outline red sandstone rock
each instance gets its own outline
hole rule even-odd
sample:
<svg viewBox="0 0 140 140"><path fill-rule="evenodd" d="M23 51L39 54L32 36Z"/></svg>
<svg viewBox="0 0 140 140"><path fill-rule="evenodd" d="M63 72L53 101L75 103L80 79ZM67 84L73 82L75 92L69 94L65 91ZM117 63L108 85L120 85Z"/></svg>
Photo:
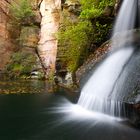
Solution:
<svg viewBox="0 0 140 140"><path fill-rule="evenodd" d="M0 62L0 69L2 70L4 67L8 62L12 53L13 45L12 45L8 29L8 22L10 18L9 13L9 9L10 1L12 0L0 0L0 57L1 55Z"/></svg>

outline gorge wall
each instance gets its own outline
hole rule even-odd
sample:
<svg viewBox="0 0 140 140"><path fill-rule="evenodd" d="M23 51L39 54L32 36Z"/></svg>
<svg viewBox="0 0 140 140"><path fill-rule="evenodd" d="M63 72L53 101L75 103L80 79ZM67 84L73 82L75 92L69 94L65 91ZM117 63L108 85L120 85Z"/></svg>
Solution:
<svg viewBox="0 0 140 140"><path fill-rule="evenodd" d="M10 16L9 18L9 10L8 5L9 7L9 1L7 0L8 1L4 0L1 0L0 3L0 57L1 55L0 62L0 70L4 70L3 69L8 62L10 58L13 51L13 45L11 41L8 29L8 24L7 24L9 20Z"/></svg>
<svg viewBox="0 0 140 140"><path fill-rule="evenodd" d="M32 0L30 4L26 3L29 1L21 0L23 1L17 0L1 0L0 3L0 33L1 31L0 38L0 56L1 54L0 63L0 70L5 73L8 73L10 77L18 77L23 76L23 77L27 75L27 77L35 70L39 70L39 68L42 72L42 67L39 60L38 56L36 52L36 48L38 44L39 38L40 27L41 19L40 11L39 10L40 0ZM30 5L31 7L33 15L33 16L24 17L20 16L19 12L22 12L23 8L29 8ZM17 15L11 11L15 8ZM24 7L24 3L26 6Z"/></svg>
<svg viewBox="0 0 140 140"><path fill-rule="evenodd" d="M55 67L57 52L57 44L58 42L56 36L57 31L58 31L60 19L61 1L62 0L43 0L41 3L40 7L40 11L42 16L41 24L40 39L38 48L38 52L45 72L45 77L48 78L48 76L54 73L55 71Z"/></svg>
<svg viewBox="0 0 140 140"><path fill-rule="evenodd" d="M54 73L57 66L63 71L67 72L67 66L59 66L58 61L56 64L56 59L65 58L65 50L64 46L58 46L58 42L56 36L59 27L62 23L64 18L63 16L67 16L71 20L75 22L80 11L79 4L78 0L36 0L28 1L31 5L34 16L30 16L24 19L19 23L13 24L14 18L10 9L11 4L19 1L20 2L24 0L0 0L0 33L1 31L0 38L0 53L1 57L0 62L0 70L8 71L12 75L17 77L21 75L26 75L30 76L31 73L41 72L43 76L45 72L46 79L50 73ZM116 0L115 10L116 12L119 6L120 0ZM107 11L111 11L106 8L106 12L106 16L111 15ZM20 28L19 26L20 23Z"/></svg>

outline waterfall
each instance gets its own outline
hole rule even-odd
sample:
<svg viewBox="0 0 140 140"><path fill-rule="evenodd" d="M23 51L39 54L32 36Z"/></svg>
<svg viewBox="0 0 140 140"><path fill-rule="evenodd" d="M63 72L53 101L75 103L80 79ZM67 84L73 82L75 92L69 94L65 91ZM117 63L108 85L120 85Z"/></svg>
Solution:
<svg viewBox="0 0 140 140"><path fill-rule="evenodd" d="M117 33L123 32L134 28L136 15L136 10L134 9L137 9L137 0L124 0L120 10L118 16L116 20L116 22L114 26L113 36Z"/></svg>
<svg viewBox="0 0 140 140"><path fill-rule="evenodd" d="M90 78L82 89L78 104L86 109L111 115L121 117L121 113L123 109L124 113L125 113L125 109L123 103L116 97L120 97L122 93L116 92L119 91L119 86L118 81L122 81L119 79L125 79L125 74L121 75L123 74L121 73L125 73L125 69L130 60L134 53L135 47L131 44L127 45L125 40L126 40L127 35L121 40L121 46L120 48L110 52L107 57L97 68L92 74ZM137 2L136 0L124 0L123 2L120 10L114 27L113 36L120 35L125 32L134 28L136 20ZM112 49L118 46L115 44L120 44L113 41L112 45ZM132 39L132 33L130 36L131 36Z"/></svg>
<svg viewBox="0 0 140 140"><path fill-rule="evenodd" d="M135 26L139 26L135 24L138 24L137 14L138 12L138 0L124 0L123 2L117 18L116 19L116 20L113 31L112 37L115 37L111 40L113 40L112 45L112 50L113 50L119 47L120 46L125 46L125 44L127 43L128 39L130 43L133 39L133 36L131 32L128 35L128 30L130 30L134 29ZM118 40L116 39L118 36Z"/></svg>

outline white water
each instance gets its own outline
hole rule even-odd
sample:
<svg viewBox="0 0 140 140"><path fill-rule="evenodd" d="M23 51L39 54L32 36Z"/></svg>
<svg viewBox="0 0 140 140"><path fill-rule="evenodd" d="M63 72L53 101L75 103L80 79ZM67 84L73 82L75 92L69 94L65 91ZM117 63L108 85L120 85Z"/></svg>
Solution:
<svg viewBox="0 0 140 140"><path fill-rule="evenodd" d="M123 2L117 18L114 26L113 33L112 38L113 36L112 49L113 50L120 47L125 46L125 45L127 42L131 42L133 40L133 36L131 31L130 32L129 34L128 30L131 30L134 28L136 21L137 12L138 8L137 9L138 5L137 0L124 0Z"/></svg>
<svg viewBox="0 0 140 140"><path fill-rule="evenodd" d="M120 10L117 18L116 21L114 28L113 35L114 35L119 32L119 33L122 32L130 30L134 28L136 16L137 2L137 0L124 0Z"/></svg>
<svg viewBox="0 0 140 140"><path fill-rule="evenodd" d="M78 104L87 109L101 112L113 115L114 117L115 113L116 113L114 108L117 107L119 111L120 110L119 106L121 105L116 102L117 101L111 100L108 101L114 88L114 86L123 69L130 58L133 52L133 48L131 47L127 47L129 48L123 48L114 53L107 57L107 58L96 70L86 84L82 90L80 98L78 102Z"/></svg>
<svg viewBox="0 0 140 140"><path fill-rule="evenodd" d="M108 56L102 63L93 73L88 81L83 88L81 92L81 95L79 99L78 104L85 108L89 110L93 110L93 111L105 113L114 116L118 115L117 116L121 117L121 112L123 108L123 104L121 102L117 101L117 95L113 95L113 93L118 94L120 93L113 92L114 89L116 85L116 83L120 77L124 69L132 55L134 51L134 47L132 46L127 46L119 49L115 52L109 54ZM113 34L115 35L119 32L123 32L134 28L136 14L136 10L137 4L136 0L124 0L124 1L121 8L115 25ZM123 38L123 45L125 45L125 38ZM113 46L111 47L115 47L117 46Z"/></svg>

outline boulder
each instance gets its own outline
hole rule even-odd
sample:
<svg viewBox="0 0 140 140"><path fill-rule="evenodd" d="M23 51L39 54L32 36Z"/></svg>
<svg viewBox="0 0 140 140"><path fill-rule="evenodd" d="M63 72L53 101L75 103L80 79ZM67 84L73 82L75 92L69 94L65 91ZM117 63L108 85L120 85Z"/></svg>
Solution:
<svg viewBox="0 0 140 140"><path fill-rule="evenodd" d="M113 93L114 94L117 96L117 100L121 102L121 103L125 105L125 114L122 114L126 117L127 117L132 124L138 127L140 127L140 44L139 39L140 41L140 35L139 37L140 30L136 29L130 31L119 34L113 37L113 44L112 42L113 48L112 47L111 51L116 51L116 50L121 48L122 47L134 47L134 51L133 54L125 66L121 74L117 80L117 82L114 88ZM94 52L87 60L84 64L84 65L79 68L76 73L76 78L78 84L79 82L81 86L86 82L96 67L106 55L109 50L111 45L110 42L112 41L109 41L105 43ZM125 42L123 41L124 39L125 41Z"/></svg>
<svg viewBox="0 0 140 140"><path fill-rule="evenodd" d="M101 47L100 47L92 54L91 54L81 67L76 71L76 80L77 84L83 83L81 84L85 83L85 79L83 78L88 77L90 76L87 76L88 73L94 69L94 66L95 68L97 64L105 57L108 52L110 48L110 41L105 42Z"/></svg>

